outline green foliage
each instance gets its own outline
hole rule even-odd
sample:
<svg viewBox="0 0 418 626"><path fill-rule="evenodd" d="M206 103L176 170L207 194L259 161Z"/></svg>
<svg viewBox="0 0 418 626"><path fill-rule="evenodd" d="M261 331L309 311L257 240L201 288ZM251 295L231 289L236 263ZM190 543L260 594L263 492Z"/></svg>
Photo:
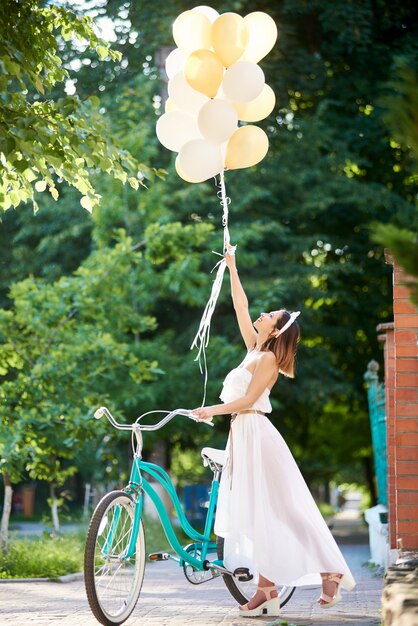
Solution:
<svg viewBox="0 0 418 626"><path fill-rule="evenodd" d="M407 285L411 290L411 300L418 306L418 238L416 231L412 231L407 229L401 229L393 225L376 224L373 230L372 236L373 240L388 248L398 264L404 269L407 275L415 279L405 281Z"/></svg>
<svg viewBox="0 0 418 626"><path fill-rule="evenodd" d="M89 476L111 478L115 471L112 447L103 436L108 424L95 422L91 419L93 408L106 402L120 411L131 413L138 408L156 408L158 400L167 406L167 400L159 397L150 385L164 374L157 361L170 353L162 346L159 352L155 342L150 349L148 338L156 331L155 304L161 293L173 291L173 299L177 300L178 289L173 287L173 277L186 285L182 299L201 303L206 284L193 282L198 272L198 254L194 247L200 245L211 227L199 223L185 227L173 223L145 233L145 242L138 247L120 230L118 243L113 248L102 248L92 253L74 274L50 284L42 279L29 278L13 285L10 291L11 308L0 310L1 422L6 435L1 447L2 457L0 471L18 477L20 472L27 471L32 479L45 480L61 488L76 471L76 459L88 453ZM166 254L161 246L164 237L161 231L166 231L170 245ZM190 259L194 259L195 272L189 277ZM92 448L95 460L92 465Z"/></svg>
<svg viewBox="0 0 418 626"><path fill-rule="evenodd" d="M64 575L81 571L83 562L84 548L84 543L78 535L66 535L59 538L45 537L37 539L24 539L11 541L7 554L0 555L0 578L57 578Z"/></svg>
<svg viewBox="0 0 418 626"><path fill-rule="evenodd" d="M392 72L392 78L387 84L385 96L381 96L380 103L384 108L383 120L391 130L393 137L402 147L410 150L415 163L418 161L418 77L416 64L410 61L409 57L395 57Z"/></svg>
<svg viewBox="0 0 418 626"><path fill-rule="evenodd" d="M330 517L334 515L335 515L336 511L332 506L327 503L318 503L318 507L320 511L324 518Z"/></svg>
<svg viewBox="0 0 418 626"><path fill-rule="evenodd" d="M176 479L176 484L181 487L191 484L204 483L208 484L211 479L208 469L203 466L201 454L199 448L191 449L182 449L182 445L176 444L171 451L171 469Z"/></svg>
<svg viewBox="0 0 418 626"><path fill-rule="evenodd" d="M109 401L117 416L126 419L143 410L198 406L202 397L201 379L189 349L210 290L216 258L210 250L221 251L220 207L213 182L190 186L176 176L171 154L157 143L154 124L162 111L163 88L157 64L161 46L172 46L171 25L177 14L197 4L192 1L117 2L90 5L86 9L99 22L102 15L114 19L115 47L122 55L122 61L100 63L94 50L60 42L60 56L80 99L94 114L96 103L87 99L100 93L100 109L121 149L168 173L164 182L157 177L140 193L120 180L95 172L92 183L102 199L91 218L78 211L78 191L58 183L60 216L52 197L42 196L44 213L33 220L28 211L6 214L0 233L0 277L3 286L21 283L3 298L2 322L5 361L15 355L16 364L6 364L1 389L6 402L7 428L26 420L43 426L36 434L41 449L43 430L54 446L58 423L78 453L70 459L60 455L62 470L77 466L85 479L104 480L126 474L129 440L87 417L89 408ZM364 3L290 0L264 3L260 8L274 17L281 33L276 47L261 64L279 100L275 112L262 124L270 138L269 156L255 169L227 172L231 234L238 247L240 273L254 313L271 308L301 309L302 338L295 381L280 380L272 395L274 422L285 436L304 474L312 483L358 475L371 450L363 375L367 362L378 355L375 326L391 318L390 270L384 263L381 243L370 241L370 224L378 221L408 230L414 222L416 185L410 151L384 124L386 110L380 99L386 95L396 57L403 56L413 68L416 60L416 8L401 2ZM213 319L208 358L209 370L208 403L217 402L223 377L243 354L226 281ZM180 419L158 433L146 433L146 455L160 436L166 440L173 465L184 481L195 476L190 464L200 444L224 446L229 419L219 417L213 430ZM238 0L233 5L215 1L214 8L246 14L254 10L253 2ZM27 341L33 347L36 378L26 359ZM6 350L9 332L20 352L13 347Z"/></svg>
<svg viewBox="0 0 418 626"><path fill-rule="evenodd" d="M68 78L68 71L63 67L59 52L58 32L63 41L73 40L96 51L100 59L120 60L120 53L110 49L107 43L95 35L91 20L87 17L80 18L67 9L50 4L43 6L36 0L8 0L2 3L0 10L0 153L2 168L0 183L0 205L4 210L32 200L35 212L39 209L33 193L48 190L54 200L59 198L57 183L64 181L73 186L83 195L79 203L90 212L99 203L100 197L91 180L91 170L103 171L137 189L144 175L149 175L149 169L141 165L127 152L110 139L108 125L98 110L99 100L95 95L82 101L76 96L71 96L42 100L54 86Z"/></svg>
<svg viewBox="0 0 418 626"><path fill-rule="evenodd" d="M405 171L405 186L416 188L418 177L416 170L418 162L418 76L416 70L416 65L409 64L409 58L399 57L395 59L392 79L388 84L386 96L381 98L381 103L385 110L383 119L389 128L394 138L391 143L396 148L410 153L413 170L409 176ZM418 241L415 228L414 230L402 229L393 224L376 224L372 229L372 239L387 248L393 256L396 263L400 265L413 280L408 281L408 285L411 289L411 300L418 305ZM415 215L414 224L418 221Z"/></svg>
<svg viewBox="0 0 418 626"><path fill-rule="evenodd" d="M14 309L0 311L1 356L3 383L1 387L2 403L2 422L7 425L20 424L21 441L14 448L20 452L21 462L32 478L49 481L60 486L77 470L71 462L76 454L78 445L93 436L88 409L98 403L99 395L111 394L115 377L129 378L135 386L144 379L153 379L156 361L145 361L129 351L125 334L150 329L155 324L152 317L139 318L132 309L131 303L133 284L121 278L137 261L138 255L131 251L131 242L125 239L113 250L106 254L102 252L89 259L90 273L86 267L81 267L74 278L63 278L51 285L41 280L29 279L13 286L11 293ZM111 305L98 296L102 289L111 299ZM119 288L112 293L109 287L114 279ZM4 457L3 470L7 471L10 460ZM118 295L123 299L117 307Z"/></svg>

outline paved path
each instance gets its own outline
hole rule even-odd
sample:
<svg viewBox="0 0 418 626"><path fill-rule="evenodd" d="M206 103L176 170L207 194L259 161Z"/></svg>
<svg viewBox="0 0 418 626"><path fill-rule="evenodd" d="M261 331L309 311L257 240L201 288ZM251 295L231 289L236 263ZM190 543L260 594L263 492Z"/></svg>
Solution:
<svg viewBox="0 0 418 626"><path fill-rule="evenodd" d="M246 620L238 615L236 604L223 584L222 579L218 578L200 586L189 585L177 564L171 562L148 563L142 592L137 606L131 618L126 622L126 626L230 626L254 623L254 620ZM334 608L322 611L314 602L318 595L318 588L306 587L297 589L291 600L283 609L280 619L256 618L256 623L275 626L287 621L289 625L308 626L377 626L381 623L380 612L380 598L382 591L382 578L365 565L369 557L368 545L364 543L364 531L359 530L359 523L348 514L337 519L334 529L337 540L341 540L341 548L357 581L357 587L349 593L344 593L344 600ZM0 582L0 626L98 626L88 607L83 582L79 580L71 583L28 582L20 583ZM363 543L349 544L350 537Z"/></svg>

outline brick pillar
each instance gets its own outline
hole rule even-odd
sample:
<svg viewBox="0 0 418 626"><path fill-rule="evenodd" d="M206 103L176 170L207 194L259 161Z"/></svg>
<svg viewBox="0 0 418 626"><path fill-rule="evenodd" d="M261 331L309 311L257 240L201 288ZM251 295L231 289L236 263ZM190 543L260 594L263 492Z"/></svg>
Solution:
<svg viewBox="0 0 418 626"><path fill-rule="evenodd" d="M390 336L387 335L385 365L387 364L386 378L387 392L387 426L389 465L388 471L390 542L390 548L418 549L418 344L418 311L409 298L410 292L404 283L409 279L400 268L394 265L393 279L394 327L392 346ZM386 254L387 261L393 265L392 259Z"/></svg>

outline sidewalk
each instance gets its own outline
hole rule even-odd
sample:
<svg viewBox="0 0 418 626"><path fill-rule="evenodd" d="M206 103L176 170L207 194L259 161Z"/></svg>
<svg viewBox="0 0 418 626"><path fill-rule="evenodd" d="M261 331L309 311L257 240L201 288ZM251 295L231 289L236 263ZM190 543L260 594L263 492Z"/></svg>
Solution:
<svg viewBox="0 0 418 626"><path fill-rule="evenodd" d="M344 600L334 608L322 610L314 602L319 595L318 588L310 587L299 588L282 611L280 619L258 618L255 623L278 626L282 620L298 626L339 626L346 623L355 626L377 626L381 623L380 612L380 600L383 584L382 578L375 575L372 569L364 565L369 557L367 534L355 512L348 510L336 516L333 532L357 581L357 587L349 593L344 593ZM236 604L219 577L203 585L193 586L186 581L180 568L175 562L147 563L144 584L138 604L131 618L126 622L127 626L240 626L249 622L238 615ZM0 625L5 626L97 626L97 622L90 612L85 595L83 580L68 583L30 582L17 583L0 582Z"/></svg>

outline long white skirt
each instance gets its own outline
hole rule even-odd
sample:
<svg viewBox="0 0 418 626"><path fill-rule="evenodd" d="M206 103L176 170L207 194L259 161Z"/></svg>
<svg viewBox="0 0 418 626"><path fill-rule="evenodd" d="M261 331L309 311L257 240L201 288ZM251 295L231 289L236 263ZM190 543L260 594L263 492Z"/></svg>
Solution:
<svg viewBox="0 0 418 626"><path fill-rule="evenodd" d="M258 414L243 414L234 419L226 448L228 460L221 479L214 533L225 538L224 551L225 566L232 571L238 567L248 567L255 577L260 574L277 584L295 586L321 584L320 572L344 573L342 586L349 590L355 586L355 581L310 492L288 447L280 434L266 417Z"/></svg>

